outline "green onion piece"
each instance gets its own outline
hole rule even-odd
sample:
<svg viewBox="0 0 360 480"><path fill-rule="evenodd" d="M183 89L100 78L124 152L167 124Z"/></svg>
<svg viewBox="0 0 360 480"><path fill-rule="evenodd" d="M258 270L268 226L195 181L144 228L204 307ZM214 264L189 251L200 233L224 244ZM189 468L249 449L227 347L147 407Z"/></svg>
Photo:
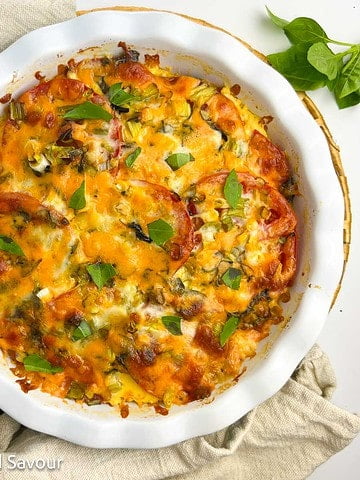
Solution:
<svg viewBox="0 0 360 480"><path fill-rule="evenodd" d="M125 163L128 168L132 167L132 166L137 158L140 154L141 153L141 149L142 148L138 147L130 154L129 154L125 160Z"/></svg>
<svg viewBox="0 0 360 480"><path fill-rule="evenodd" d="M24 256L24 253L20 246L13 240L9 237L4 235L0 235L0 250L20 256Z"/></svg>
<svg viewBox="0 0 360 480"><path fill-rule="evenodd" d="M226 343L230 337L236 330L239 323L239 319L238 317L230 316L223 326L221 333L219 338L221 347L223 347Z"/></svg>
<svg viewBox="0 0 360 480"><path fill-rule="evenodd" d="M85 181L83 181L80 186L73 194L70 199L69 203L69 207L74 209L77 210L83 209L86 205L85 190Z"/></svg>
<svg viewBox="0 0 360 480"><path fill-rule="evenodd" d="M147 225L149 234L149 236L157 245L161 246L171 238L172 238L174 234L174 230L168 223L161 219L156 220Z"/></svg>
<svg viewBox="0 0 360 480"><path fill-rule="evenodd" d="M81 104L76 105L64 114L64 118L68 120L94 119L101 119L106 121L110 121L112 119L112 115L100 106L88 101Z"/></svg>
<svg viewBox="0 0 360 480"><path fill-rule="evenodd" d="M15 120L16 121L25 119L25 111L24 104L19 102L11 101L9 105L9 116L11 120Z"/></svg>
<svg viewBox="0 0 360 480"><path fill-rule="evenodd" d="M33 371L37 372L53 374L58 373L63 371L62 367L52 365L52 364L45 359L36 354L32 354L25 357L23 361L24 366L26 371Z"/></svg>
<svg viewBox="0 0 360 480"><path fill-rule="evenodd" d="M180 168L186 164L191 161L194 161L194 157L191 154L187 153L177 153L171 155L167 158L165 160L172 169L174 171L178 170Z"/></svg>
<svg viewBox="0 0 360 480"><path fill-rule="evenodd" d="M163 324L167 329L170 333L177 336L182 335L181 326L181 318L177 316L163 316L161 319Z"/></svg>
<svg viewBox="0 0 360 480"><path fill-rule="evenodd" d="M88 336L92 335L92 331L89 324L84 320L82 320L78 327L73 331L72 338L73 341L81 340L88 337Z"/></svg>
<svg viewBox="0 0 360 480"><path fill-rule="evenodd" d="M236 172L232 170L227 177L225 182L224 189L224 194L225 198L230 206L234 209L238 206L242 193L242 186L238 179Z"/></svg>
<svg viewBox="0 0 360 480"><path fill-rule="evenodd" d="M117 274L116 270L111 264L107 263L98 263L92 264L87 266L86 269L93 281L99 289L102 289L107 282Z"/></svg>
<svg viewBox="0 0 360 480"><path fill-rule="evenodd" d="M115 105L119 106L128 102L135 99L135 97L124 90L121 83L116 83L111 86L108 93L110 102Z"/></svg>

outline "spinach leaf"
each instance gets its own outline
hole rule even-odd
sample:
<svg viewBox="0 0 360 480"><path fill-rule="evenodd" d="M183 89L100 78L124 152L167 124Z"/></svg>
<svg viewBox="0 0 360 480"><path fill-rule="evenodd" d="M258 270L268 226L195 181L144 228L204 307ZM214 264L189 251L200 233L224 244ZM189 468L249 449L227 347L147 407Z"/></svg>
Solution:
<svg viewBox="0 0 360 480"><path fill-rule="evenodd" d="M167 242L174 235L174 231L171 225L161 219L156 220L147 225L148 227L149 236L156 244L160 246Z"/></svg>
<svg viewBox="0 0 360 480"><path fill-rule="evenodd" d="M238 206L242 193L242 186L238 179L237 173L233 169L227 177L225 182L224 189L224 196L230 207L234 209Z"/></svg>
<svg viewBox="0 0 360 480"><path fill-rule="evenodd" d="M182 335L181 326L181 318L177 316L163 316L161 319L164 325L170 333L177 336Z"/></svg>
<svg viewBox="0 0 360 480"><path fill-rule="evenodd" d="M175 153L177 154L173 154L166 158L166 163L171 167L174 172L189 162L194 160L194 158L191 154L187 153Z"/></svg>
<svg viewBox="0 0 360 480"><path fill-rule="evenodd" d="M221 333L219 338L221 347L223 347L226 343L230 337L236 330L239 323L239 318L234 316L230 316L223 326Z"/></svg>
<svg viewBox="0 0 360 480"><path fill-rule="evenodd" d="M137 158L140 154L141 152L141 148L139 147L137 147L133 152L129 154L125 160L125 163L128 168L130 168L134 163Z"/></svg>
<svg viewBox="0 0 360 480"><path fill-rule="evenodd" d="M108 93L110 102L115 105L118 106L122 105L122 104L130 102L130 101L135 99L134 95L128 93L122 88L122 84L120 83L116 83L111 86Z"/></svg>
<svg viewBox="0 0 360 480"><path fill-rule="evenodd" d="M289 23L284 27L284 31L288 38L293 44L306 43L315 43L319 42L328 43L329 39L326 33L320 25L314 20L310 18L306 17L298 17Z"/></svg>
<svg viewBox="0 0 360 480"><path fill-rule="evenodd" d="M55 374L63 371L62 367L55 366L53 365L45 359L36 354L32 354L25 357L23 361L24 366L26 371L33 371L37 372Z"/></svg>
<svg viewBox="0 0 360 480"><path fill-rule="evenodd" d="M307 53L311 45L302 42L301 44L295 45L283 52L268 55L268 59L271 65L277 70L291 83L295 90L301 91L304 90L312 90L324 86L326 83L327 77L321 73L311 65L309 63L307 57Z"/></svg>
<svg viewBox="0 0 360 480"><path fill-rule="evenodd" d="M230 267L221 277L224 284L230 288L235 290L239 289L242 275L242 273L240 270Z"/></svg>
<svg viewBox="0 0 360 480"><path fill-rule="evenodd" d="M269 16L273 23L280 28L282 28L283 29L289 22L286 20L279 17L272 13L268 7L266 5L266 9Z"/></svg>
<svg viewBox="0 0 360 480"><path fill-rule="evenodd" d="M93 334L89 324L84 320L82 320L78 327L74 330L72 336L72 340L75 341L83 339Z"/></svg>
<svg viewBox="0 0 360 480"><path fill-rule="evenodd" d="M111 264L107 263L97 263L95 264L87 265L86 269L93 281L100 290L107 284L109 280L113 278L117 273L115 269Z"/></svg>
<svg viewBox="0 0 360 480"><path fill-rule="evenodd" d="M110 121L112 119L112 115L100 106L91 102L87 101L83 103L76 105L69 110L64 114L64 118L68 120L96 119L101 119L106 121Z"/></svg>
<svg viewBox="0 0 360 480"><path fill-rule="evenodd" d="M86 205L85 190L85 181L83 181L80 186L73 194L70 199L69 203L69 207L74 209L77 210L83 209Z"/></svg>
<svg viewBox="0 0 360 480"><path fill-rule="evenodd" d="M321 73L327 76L329 80L335 79L342 65L342 60L337 57L326 44L319 42L310 46L310 47L307 53L307 59L310 64L317 70Z"/></svg>
<svg viewBox="0 0 360 480"><path fill-rule="evenodd" d="M12 239L9 237L4 235L0 235L0 250L13 254L20 256L24 256L24 253L20 246Z"/></svg>
<svg viewBox="0 0 360 480"><path fill-rule="evenodd" d="M359 49L353 53L351 57L341 70L340 76L337 82L337 86L338 96L340 99L347 96L356 91L360 89L360 46Z"/></svg>

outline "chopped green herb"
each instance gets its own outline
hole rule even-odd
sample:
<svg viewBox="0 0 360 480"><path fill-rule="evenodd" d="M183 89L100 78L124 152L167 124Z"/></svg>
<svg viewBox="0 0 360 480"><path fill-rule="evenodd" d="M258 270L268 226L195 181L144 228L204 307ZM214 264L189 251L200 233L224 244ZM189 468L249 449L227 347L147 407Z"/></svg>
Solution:
<svg viewBox="0 0 360 480"><path fill-rule="evenodd" d="M130 154L129 154L125 160L125 163L128 168L132 167L132 166L137 158L140 154L141 153L141 149L142 148L138 147Z"/></svg>
<svg viewBox="0 0 360 480"><path fill-rule="evenodd" d="M237 174L233 169L227 177L225 182L224 189L224 194L225 198L232 209L236 209L239 203L242 193L242 186L238 179Z"/></svg>
<svg viewBox="0 0 360 480"><path fill-rule="evenodd" d="M128 93L122 88L122 84L120 83L116 83L111 86L108 93L110 102L115 105L119 106L128 102L135 99L135 98L132 94Z"/></svg>
<svg viewBox="0 0 360 480"><path fill-rule="evenodd" d="M239 289L242 275L242 272L239 270L231 267L223 274L222 279L223 283L230 288L235 290Z"/></svg>
<svg viewBox="0 0 360 480"><path fill-rule="evenodd" d="M13 120L17 121L21 120L21 121L25 119L25 108L23 103L19 102L11 101L9 105L9 116L11 120Z"/></svg>
<svg viewBox="0 0 360 480"><path fill-rule="evenodd" d="M37 372L55 374L63 371L62 367L52 365L52 364L45 359L36 354L31 354L24 358L23 363L26 371L33 371Z"/></svg>
<svg viewBox="0 0 360 480"><path fill-rule="evenodd" d="M89 324L84 320L82 320L78 327L74 330L72 336L72 340L75 341L83 339L93 334Z"/></svg>
<svg viewBox="0 0 360 480"><path fill-rule="evenodd" d="M239 322L239 318L237 317L232 316L228 318L228 319L225 323L220 334L219 341L220 339L220 345L223 347L226 343L230 337L236 330Z"/></svg>
<svg viewBox="0 0 360 480"><path fill-rule="evenodd" d="M80 186L73 194L70 199L69 203L69 207L74 209L77 210L83 209L86 205L85 190L85 181L83 181Z"/></svg>
<svg viewBox="0 0 360 480"><path fill-rule="evenodd" d="M20 256L24 256L24 253L20 246L13 240L9 237L4 235L0 235L0 250Z"/></svg>
<svg viewBox="0 0 360 480"><path fill-rule="evenodd" d="M164 316L161 318L162 322L169 332L174 335L182 335L181 326L181 318L176 316Z"/></svg>
<svg viewBox="0 0 360 480"><path fill-rule="evenodd" d="M102 289L105 284L112 278L117 274L116 270L111 264L107 263L98 263L92 264L87 266L86 269L90 276L99 289Z"/></svg>
<svg viewBox="0 0 360 480"><path fill-rule="evenodd" d="M70 120L93 119L101 119L106 121L110 121L112 119L112 115L100 106L91 102L87 101L83 103L76 105L64 114L64 118Z"/></svg>
<svg viewBox="0 0 360 480"><path fill-rule="evenodd" d="M173 154L166 158L166 163L175 171L177 170L186 164L191 161L194 161L194 157L191 154L187 153L175 153L177 154Z"/></svg>
<svg viewBox="0 0 360 480"><path fill-rule="evenodd" d="M174 231L172 227L168 223L161 219L156 220L147 225L148 227L149 236L158 246L162 245L174 236Z"/></svg>

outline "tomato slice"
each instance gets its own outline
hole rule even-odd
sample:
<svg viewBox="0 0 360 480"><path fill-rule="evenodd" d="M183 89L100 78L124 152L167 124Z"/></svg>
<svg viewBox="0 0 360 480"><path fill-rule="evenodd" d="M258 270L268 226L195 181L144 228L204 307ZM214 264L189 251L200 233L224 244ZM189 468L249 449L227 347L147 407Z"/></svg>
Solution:
<svg viewBox="0 0 360 480"><path fill-rule="evenodd" d="M250 168L254 173L262 177L273 187L277 188L289 178L290 172L289 166L284 152L275 145L266 137L256 130L255 129L249 143L249 151L247 161Z"/></svg>
<svg viewBox="0 0 360 480"><path fill-rule="evenodd" d="M53 225L57 227L65 227L69 225L69 222L65 216L52 207L46 206L41 203L37 199L30 195L24 193L10 192L0 192L0 214L11 214L17 212L23 212L29 215L32 220L48 223L49 225Z"/></svg>
<svg viewBox="0 0 360 480"><path fill-rule="evenodd" d="M230 257L232 267L242 272L242 278L247 277L246 283L243 279L240 288L246 305L253 294L264 288L277 291L289 285L296 271L296 220L294 212L285 198L274 188L267 184L263 180L246 173L237 173L239 182L242 186L242 198L237 209L230 209L224 195L224 186L229 172L220 172L201 179L196 186L196 193L190 204L193 222L200 227L197 232L204 239L193 261L198 276L203 276L208 283L215 271L219 282L217 295L227 307L228 311L236 311L236 307L242 310L237 289L231 290L225 288L219 280L229 266L228 262Z"/></svg>
<svg viewBox="0 0 360 480"><path fill-rule="evenodd" d="M161 219L170 224L174 231L173 237L166 243L164 247L170 258L171 271L177 270L180 266L186 262L194 246L193 229L191 220L185 205L177 194L159 185L140 180L132 180L129 182L131 187L129 200L131 201L132 209L133 221L139 224L143 232L147 232L149 223Z"/></svg>

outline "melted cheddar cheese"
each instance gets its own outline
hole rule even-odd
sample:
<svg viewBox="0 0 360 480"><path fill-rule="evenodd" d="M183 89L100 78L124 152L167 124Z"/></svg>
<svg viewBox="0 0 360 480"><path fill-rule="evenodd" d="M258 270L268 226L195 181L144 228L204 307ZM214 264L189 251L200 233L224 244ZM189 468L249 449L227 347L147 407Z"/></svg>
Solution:
<svg viewBox="0 0 360 480"><path fill-rule="evenodd" d="M145 56L145 64L137 62L136 53L124 47L123 53L115 57L97 57L61 66L57 76L38 84L12 101L0 127L0 348L12 360L14 372L24 392L37 387L50 394L92 404L105 403L119 407L123 416L128 414L127 402L153 405L163 414L170 406L208 397L215 387L240 375L244 361L255 355L258 342L268 334L271 326L283 320L280 300L285 300L296 268L296 219L284 192L291 181L286 155L268 139L262 120L248 110L229 87L219 88L205 81L160 68L158 56ZM237 196L235 201L228 192L230 180Z"/></svg>

